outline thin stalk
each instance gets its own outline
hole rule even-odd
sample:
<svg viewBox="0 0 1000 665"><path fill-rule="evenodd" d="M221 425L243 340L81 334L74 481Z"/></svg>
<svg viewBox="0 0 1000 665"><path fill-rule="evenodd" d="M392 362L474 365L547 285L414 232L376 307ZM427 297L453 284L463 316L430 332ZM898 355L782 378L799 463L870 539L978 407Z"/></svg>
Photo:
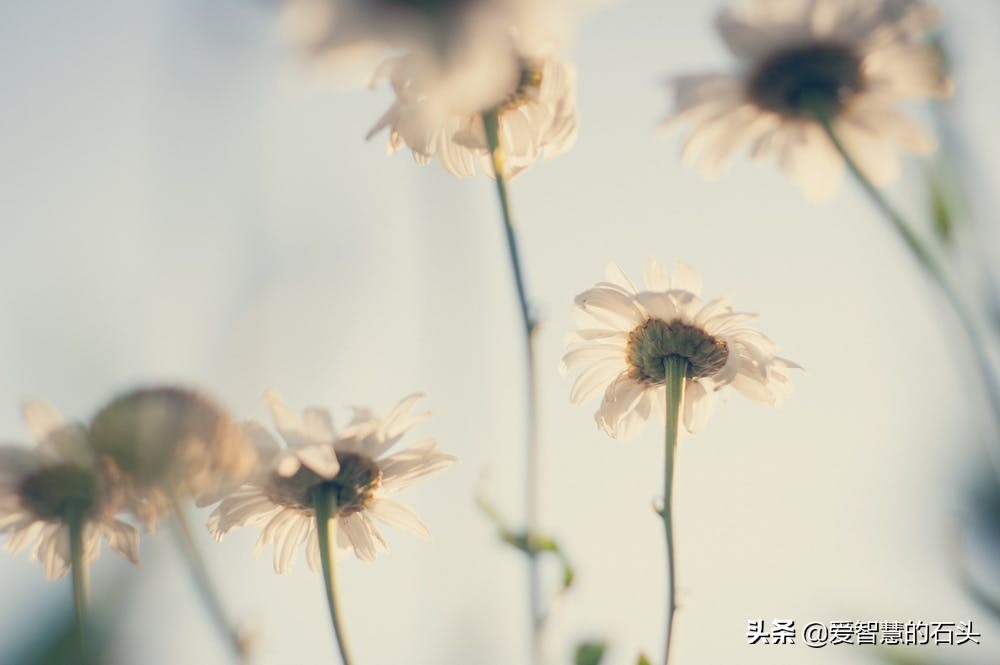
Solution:
<svg viewBox="0 0 1000 665"><path fill-rule="evenodd" d="M499 117L495 109L482 115L493 168L508 252L520 308L525 344L525 369L527 385L525 471L525 527L529 540L537 531L538 524L539 466L539 448L538 444L536 356L534 345L538 323L532 314L527 295L516 235L512 220L506 183L503 153L499 143ZM546 615L542 600L540 571L537 553L528 555L528 567L529 605L531 620L531 638L533 662L541 662Z"/></svg>
<svg viewBox="0 0 1000 665"><path fill-rule="evenodd" d="M669 665L676 607L676 565L674 553L673 530L673 485L674 467L685 388L685 381L689 364L686 358L676 355L669 355L664 361L666 401L664 487L664 501L662 513L666 537L667 573L667 627L664 660L665 665Z"/></svg>
<svg viewBox="0 0 1000 665"><path fill-rule="evenodd" d="M230 622L224 609L219 595L212 581L206 565L195 542L185 507L176 497L172 501L174 517L172 521L178 544L187 562L190 573L210 615L218 630L233 651L236 661L242 663L246 662L247 654L245 644Z"/></svg>
<svg viewBox="0 0 1000 665"><path fill-rule="evenodd" d="M334 556L337 531L336 513L337 509L337 496L335 488L320 485L315 498L315 512L322 569L325 589L330 611L333 628L338 648L344 665L351 665L352 661L344 628L344 623L340 610L339 593Z"/></svg>
<svg viewBox="0 0 1000 665"><path fill-rule="evenodd" d="M70 546L72 586L79 654L82 662L90 663L87 636L87 620L86 616L89 592L89 572L85 555L84 538L85 520L83 515L72 515L68 522Z"/></svg>
<svg viewBox="0 0 1000 665"><path fill-rule="evenodd" d="M973 353L975 361L986 390L996 428L1000 431L1000 385L987 352L986 342L981 336L972 316L966 308L957 290L952 284L929 249L917 235L899 212L895 210L878 189L864 174L837 134L827 113L820 110L814 110L815 115L835 148L844 160L849 170L876 207L880 211L926 273L939 288L959 322ZM1000 462L995 444L987 447L996 471L1000 474Z"/></svg>

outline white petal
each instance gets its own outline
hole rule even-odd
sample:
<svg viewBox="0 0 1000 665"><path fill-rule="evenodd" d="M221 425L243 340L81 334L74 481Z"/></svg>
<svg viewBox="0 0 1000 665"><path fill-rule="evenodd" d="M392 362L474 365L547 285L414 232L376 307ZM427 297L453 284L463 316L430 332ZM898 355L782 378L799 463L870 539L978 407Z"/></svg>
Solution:
<svg viewBox="0 0 1000 665"><path fill-rule="evenodd" d="M322 478L329 480L333 479L339 473L340 465L333 447L328 444L313 444L296 449L295 454L303 464Z"/></svg>
<svg viewBox="0 0 1000 665"><path fill-rule="evenodd" d="M373 516L386 524L407 530L428 541L432 538L427 528L411 509L394 501L386 499L378 499L367 510Z"/></svg>
<svg viewBox="0 0 1000 665"><path fill-rule="evenodd" d="M674 267L673 273L671 279L671 287L675 290L686 290L696 295L700 295L702 284L702 280L699 274L692 268L686 264L681 262L677 262Z"/></svg>
<svg viewBox="0 0 1000 665"><path fill-rule="evenodd" d="M715 397L715 393L707 391L700 381L689 381L685 388L684 411L684 425L688 432L695 434L703 429L713 409Z"/></svg>
<svg viewBox="0 0 1000 665"><path fill-rule="evenodd" d="M22 405L22 413L32 438L38 442L45 440L51 433L62 428L66 424L60 413L50 404L42 400L36 399L25 401Z"/></svg>

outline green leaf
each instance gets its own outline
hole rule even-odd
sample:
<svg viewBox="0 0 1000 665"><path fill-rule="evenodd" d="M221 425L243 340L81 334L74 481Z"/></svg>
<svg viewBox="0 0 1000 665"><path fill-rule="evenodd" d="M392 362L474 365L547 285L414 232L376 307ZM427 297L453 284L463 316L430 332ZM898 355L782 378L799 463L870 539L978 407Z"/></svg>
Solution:
<svg viewBox="0 0 1000 665"><path fill-rule="evenodd" d="M533 558L544 552L548 552L556 557L562 567L562 590L564 591L572 585L576 578L575 570L565 553L554 539L546 535L524 531L513 531L499 513L499 511L480 493L477 497L477 504L483 513L497 529L500 539L526 555Z"/></svg>
<svg viewBox="0 0 1000 665"><path fill-rule="evenodd" d="M939 169L936 169L939 173L932 173L928 175L929 208L935 234L945 245L950 244L954 234L955 218L954 210L955 206L955 197Z"/></svg>
<svg viewBox="0 0 1000 665"><path fill-rule="evenodd" d="M603 642L585 642L577 645L574 662L575 665L599 665L603 658L607 645Z"/></svg>
<svg viewBox="0 0 1000 665"><path fill-rule="evenodd" d="M645 654L640 653L636 665L651 665L651 662Z"/></svg>

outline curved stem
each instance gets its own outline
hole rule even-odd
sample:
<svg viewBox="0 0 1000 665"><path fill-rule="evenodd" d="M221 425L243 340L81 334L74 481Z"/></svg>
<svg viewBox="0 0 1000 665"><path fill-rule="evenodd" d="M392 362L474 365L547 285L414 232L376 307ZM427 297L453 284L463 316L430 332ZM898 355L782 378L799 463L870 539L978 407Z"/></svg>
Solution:
<svg viewBox="0 0 1000 665"><path fill-rule="evenodd" d="M525 460L525 528L529 538L537 532L538 521L539 467L539 451L537 429L537 386L534 342L538 323L532 314L527 296L524 277L519 254L516 235L511 216L505 176L503 153L499 143L499 117L495 109L482 115L493 168L508 252L520 309L525 342L525 367L527 386L527 422ZM528 555L528 577L533 661L537 663L541 661L546 616L542 601L539 563L536 555Z"/></svg>
<svg viewBox="0 0 1000 665"><path fill-rule="evenodd" d="M247 652L243 641L228 619L219 595L213 584L207 567L196 545L186 510L182 502L175 497L171 499L174 516L172 522L179 546L186 560L196 586L217 628L233 651L236 661L242 663L246 661Z"/></svg>
<svg viewBox="0 0 1000 665"><path fill-rule="evenodd" d="M339 594L334 556L337 526L336 512L337 508L336 488L320 485L315 498L315 513L317 524L318 538L325 589L330 611L333 628L338 648L344 665L351 665L352 661L344 628L344 624L340 611Z"/></svg>
<svg viewBox="0 0 1000 665"><path fill-rule="evenodd" d="M73 515L68 522L70 546L72 585L78 646L81 662L89 663L90 659L88 650L86 613L89 591L89 573L85 556L84 538L85 520L82 515Z"/></svg>
<svg viewBox="0 0 1000 665"><path fill-rule="evenodd" d="M689 364L686 358L676 355L670 355L664 360L666 403L664 488L664 503L662 513L666 536L667 574L667 628L664 661L665 665L669 665L676 607L676 567L673 542L673 487L674 465L679 433L680 421L685 389L685 381Z"/></svg>
<svg viewBox="0 0 1000 665"><path fill-rule="evenodd" d="M844 160L849 170L876 207L883 215L923 269L940 289L959 322L973 353L991 408L995 425L1000 431L1000 385L987 352L987 346L980 334L972 316L965 307L958 293L930 251L905 220L884 197L881 192L864 174L836 133L829 116L821 110L814 110L815 115L835 148ZM990 445L988 450L996 472L1000 475L1000 460L995 445Z"/></svg>

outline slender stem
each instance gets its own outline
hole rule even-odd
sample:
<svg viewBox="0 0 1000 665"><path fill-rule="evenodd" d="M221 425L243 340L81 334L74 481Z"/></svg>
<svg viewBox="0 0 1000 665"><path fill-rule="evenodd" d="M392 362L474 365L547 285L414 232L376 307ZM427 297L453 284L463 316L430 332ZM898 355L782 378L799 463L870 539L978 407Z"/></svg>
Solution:
<svg viewBox="0 0 1000 665"><path fill-rule="evenodd" d="M344 628L344 622L340 611L339 594L334 556L337 525L336 515L337 507L336 488L320 485L315 496L315 511L322 569L324 577L324 584L330 611L333 628L338 648L344 665L351 665L352 661Z"/></svg>
<svg viewBox="0 0 1000 665"><path fill-rule="evenodd" d="M525 524L529 540L537 531L538 524L539 466L540 453L538 444L536 359L534 345L538 323L532 314L527 295L516 235L512 220L507 191L503 153L499 141L499 118L496 110L483 113L483 120L494 173L511 267L514 278L524 331L527 392L527 421L525 463ZM533 662L541 662L546 616L542 600L540 571L538 557L529 553L528 564L529 605L531 614L531 635Z"/></svg>
<svg viewBox="0 0 1000 665"><path fill-rule="evenodd" d="M82 514L73 514L68 521L70 548L72 585L78 646L81 662L89 663L90 659L88 649L86 611L89 593L89 572L86 560L84 541L85 519Z"/></svg>
<svg viewBox="0 0 1000 665"><path fill-rule="evenodd" d="M987 346L980 334L972 316L966 308L957 290L952 284L929 249L917 235L899 212L895 210L878 189L865 175L839 138L827 113L817 107L814 113L832 143L845 162L849 170L877 208L883 215L923 269L942 292L959 322L972 350L992 411L995 426L1000 430L1000 385L986 350ZM991 445L988 449L996 471L1000 474L1000 460L995 445Z"/></svg>
<svg viewBox="0 0 1000 665"><path fill-rule="evenodd" d="M217 628L233 651L236 660L241 663L246 662L247 654L246 645L230 622L223 607L220 597L212 581L206 565L195 542L185 506L176 498L171 498L174 516L172 522L179 546L186 560L196 586Z"/></svg>
<svg viewBox="0 0 1000 665"><path fill-rule="evenodd" d="M662 513L666 534L667 564L667 628L664 661L665 665L669 665L676 607L676 566L673 539L673 486L674 466L685 387L685 381L689 364L687 359L678 355L671 355L664 359L666 403L664 488L664 501Z"/></svg>

